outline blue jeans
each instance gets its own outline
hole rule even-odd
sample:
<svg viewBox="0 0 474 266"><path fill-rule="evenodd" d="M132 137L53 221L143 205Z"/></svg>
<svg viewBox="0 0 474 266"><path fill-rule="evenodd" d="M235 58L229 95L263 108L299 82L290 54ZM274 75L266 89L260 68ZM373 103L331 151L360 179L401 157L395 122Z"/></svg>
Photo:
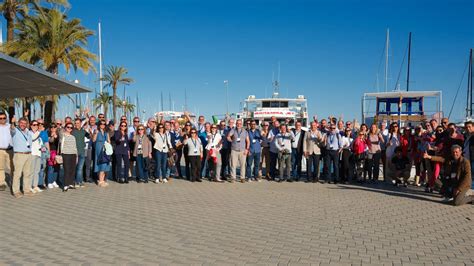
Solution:
<svg viewBox="0 0 474 266"><path fill-rule="evenodd" d="M148 178L147 170L145 166L145 159L142 154L138 154L136 158L136 169L137 179L139 179L143 181L146 181Z"/></svg>
<svg viewBox="0 0 474 266"><path fill-rule="evenodd" d="M167 153L158 151L155 152L156 157L156 161L155 166L156 164L155 171L155 178L167 178L166 174L167 162Z"/></svg>
<svg viewBox="0 0 474 266"><path fill-rule="evenodd" d="M59 166L48 166L48 172L47 176L48 182L46 183L51 184L57 181L59 170Z"/></svg>
<svg viewBox="0 0 474 266"><path fill-rule="evenodd" d="M252 176L252 163L253 165L253 177L256 178L258 177L259 166L260 162L261 153L250 153L252 154L248 155L246 162L246 175L249 180Z"/></svg>
<svg viewBox="0 0 474 266"><path fill-rule="evenodd" d="M46 165L47 160L44 158L42 158L41 161L41 169L39 173L38 186L43 186L44 184L45 179Z"/></svg>
<svg viewBox="0 0 474 266"><path fill-rule="evenodd" d="M75 180L76 184L82 184L83 182L83 170L86 158L86 155L84 154L79 154L77 158L78 158L78 161L76 167L76 173Z"/></svg>
<svg viewBox="0 0 474 266"><path fill-rule="evenodd" d="M292 168L292 176L298 179L299 178L301 177L302 167L302 155L304 154L298 153L298 152L296 148L292 148L291 158Z"/></svg>

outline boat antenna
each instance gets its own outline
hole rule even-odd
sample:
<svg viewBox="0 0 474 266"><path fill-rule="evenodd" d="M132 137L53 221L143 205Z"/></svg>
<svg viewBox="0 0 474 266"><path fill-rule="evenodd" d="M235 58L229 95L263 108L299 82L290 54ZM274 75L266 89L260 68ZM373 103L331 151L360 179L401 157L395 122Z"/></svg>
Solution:
<svg viewBox="0 0 474 266"><path fill-rule="evenodd" d="M384 72L385 78L385 92L387 92L388 88L388 74L389 68L388 70L389 60L389 34L390 36L389 28L387 28L386 35L386 39L385 56L385 74Z"/></svg>

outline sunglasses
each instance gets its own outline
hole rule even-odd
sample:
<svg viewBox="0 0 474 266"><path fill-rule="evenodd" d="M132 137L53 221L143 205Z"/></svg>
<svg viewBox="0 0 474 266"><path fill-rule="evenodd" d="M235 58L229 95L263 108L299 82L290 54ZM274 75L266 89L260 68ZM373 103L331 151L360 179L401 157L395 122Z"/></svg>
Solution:
<svg viewBox="0 0 474 266"><path fill-rule="evenodd" d="M137 120L132 121L135 123L136 123L140 122Z"/></svg>
<svg viewBox="0 0 474 266"><path fill-rule="evenodd" d="M126 128L126 125L122 125L119 127L123 128Z"/></svg>
<svg viewBox="0 0 474 266"><path fill-rule="evenodd" d="M65 128L67 129L73 129L73 127L69 126L67 127Z"/></svg>
<svg viewBox="0 0 474 266"><path fill-rule="evenodd" d="M6 120L6 117L0 117L0 120Z"/></svg>
<svg viewBox="0 0 474 266"><path fill-rule="evenodd" d="M56 123L57 126L61 126L63 124L61 123Z"/></svg>
<svg viewBox="0 0 474 266"><path fill-rule="evenodd" d="M33 124L30 126L38 126L38 124Z"/></svg>
<svg viewBox="0 0 474 266"><path fill-rule="evenodd" d="M144 128L140 128L137 130L142 131L144 130Z"/></svg>

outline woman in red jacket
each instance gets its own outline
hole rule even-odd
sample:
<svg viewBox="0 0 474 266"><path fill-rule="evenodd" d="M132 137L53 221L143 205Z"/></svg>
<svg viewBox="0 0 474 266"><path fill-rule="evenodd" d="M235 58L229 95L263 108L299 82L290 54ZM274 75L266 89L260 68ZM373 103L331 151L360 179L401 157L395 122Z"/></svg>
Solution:
<svg viewBox="0 0 474 266"><path fill-rule="evenodd" d="M365 165L366 155L368 148L367 140L365 137L365 132L359 132L357 137L353 142L352 146L352 150L354 158L356 173L357 182L362 183L365 181L364 178L364 171Z"/></svg>

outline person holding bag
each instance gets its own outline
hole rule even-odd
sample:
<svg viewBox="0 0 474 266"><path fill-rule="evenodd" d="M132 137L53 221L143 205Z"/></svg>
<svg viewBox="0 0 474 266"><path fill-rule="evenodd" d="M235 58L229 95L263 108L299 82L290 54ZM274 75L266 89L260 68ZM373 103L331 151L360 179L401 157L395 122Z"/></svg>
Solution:
<svg viewBox="0 0 474 266"><path fill-rule="evenodd" d="M63 192L67 192L69 189L74 188L76 167L77 161L77 150L76 141L75 137L71 134L73 129L73 123L67 123L63 132L61 141L60 146L60 152L63 161L64 175Z"/></svg>
<svg viewBox="0 0 474 266"><path fill-rule="evenodd" d="M110 139L106 127L106 122L102 120L99 123L99 128L94 134L92 139L94 144L95 149L94 172L98 174L99 179L98 184L99 187L106 187L109 185L106 181L106 172L110 172L110 164L111 160L110 155L107 154L105 148L105 143L108 143L110 146Z"/></svg>

